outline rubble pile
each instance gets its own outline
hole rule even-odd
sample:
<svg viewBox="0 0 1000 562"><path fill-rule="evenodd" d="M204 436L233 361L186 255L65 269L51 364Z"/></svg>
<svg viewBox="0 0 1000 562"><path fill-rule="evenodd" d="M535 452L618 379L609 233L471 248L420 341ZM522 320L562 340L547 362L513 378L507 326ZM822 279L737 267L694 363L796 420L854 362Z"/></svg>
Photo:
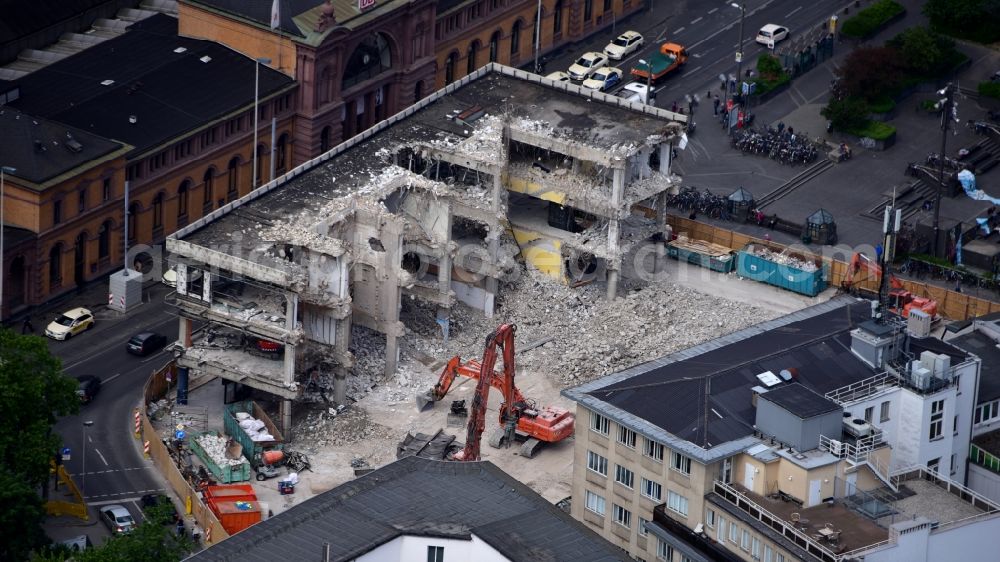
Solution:
<svg viewBox="0 0 1000 562"><path fill-rule="evenodd" d="M323 448L361 443L367 441L397 437L396 432L385 426L371 420L367 411L363 407L355 406L335 408L313 408L293 425L293 431L299 444L309 443L308 448L314 452Z"/></svg>
<svg viewBox="0 0 1000 562"><path fill-rule="evenodd" d="M816 271L818 268L814 262L802 259L784 252L775 252L766 247L758 247L756 246L749 249L752 254L768 261L787 266L808 272Z"/></svg>
<svg viewBox="0 0 1000 562"><path fill-rule="evenodd" d="M243 458L235 459L228 458L226 454L228 438L216 435L208 434L201 434L196 439L198 443L215 464L221 467L232 466L238 466L244 463Z"/></svg>
<svg viewBox="0 0 1000 562"><path fill-rule="evenodd" d="M432 312L413 302L404 303L405 324L420 336L407 338L408 342L424 353L443 360L457 353L466 359L481 357L484 337L503 322L517 324L518 369L547 373L555 383L565 386L580 384L697 344L775 317L775 312L712 296L671 284L648 286L627 292L615 301L606 301L602 288L594 286L571 288L557 283L537 272L527 270L513 283L499 291L497 318L488 319L461 306L452 311L449 342L445 346Z"/></svg>

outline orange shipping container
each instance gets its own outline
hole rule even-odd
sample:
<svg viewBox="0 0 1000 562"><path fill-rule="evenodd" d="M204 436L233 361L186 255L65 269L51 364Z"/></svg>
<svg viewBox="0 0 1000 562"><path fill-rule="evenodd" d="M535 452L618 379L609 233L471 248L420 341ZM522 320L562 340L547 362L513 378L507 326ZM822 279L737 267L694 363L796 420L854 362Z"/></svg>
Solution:
<svg viewBox="0 0 1000 562"><path fill-rule="evenodd" d="M211 509L219 519L224 529L231 535L243 530L261 521L262 515L259 503L255 501L228 501L212 499L208 502Z"/></svg>
<svg viewBox="0 0 1000 562"><path fill-rule="evenodd" d="M213 499L217 499L221 501L257 501L257 497L251 484L231 484L229 485L217 485L207 487L204 493L205 500Z"/></svg>

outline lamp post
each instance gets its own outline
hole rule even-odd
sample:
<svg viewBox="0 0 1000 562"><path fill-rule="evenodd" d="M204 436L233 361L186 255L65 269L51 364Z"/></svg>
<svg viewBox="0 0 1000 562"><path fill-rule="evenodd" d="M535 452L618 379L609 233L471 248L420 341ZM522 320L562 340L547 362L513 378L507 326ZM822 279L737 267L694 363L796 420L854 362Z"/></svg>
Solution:
<svg viewBox="0 0 1000 562"><path fill-rule="evenodd" d="M651 88L652 72L651 66L648 62L643 59L639 59L638 63L647 67L647 88L645 92L644 98L644 102L646 105L650 105L649 101L650 101Z"/></svg>
<svg viewBox="0 0 1000 562"><path fill-rule="evenodd" d="M254 116L253 123L254 131L252 152L253 150L253 169L252 176L253 180L251 189L256 189L258 180L258 152L257 148L258 138L258 129L259 111L258 107L259 99L259 76L260 64L270 65L272 59L266 58L257 58L255 62L254 108Z"/></svg>
<svg viewBox="0 0 1000 562"><path fill-rule="evenodd" d="M16 168L5 166L0 166L0 320L3 316L3 297L4 281L6 273L6 268L4 262L4 251L3 247L4 243L4 178L5 174L12 174L16 172Z"/></svg>
<svg viewBox="0 0 1000 562"><path fill-rule="evenodd" d="M946 150L946 143L948 134L949 124L953 117L954 97L954 89L950 83L937 93L945 96L941 103L942 107L941 128L942 132L941 145L941 150L939 154L939 181L935 196L935 200L933 224L934 241L933 242L933 255L937 258L940 244L939 227L940 204L945 185L944 167Z"/></svg>
<svg viewBox="0 0 1000 562"><path fill-rule="evenodd" d="M83 437L82 460L81 489L80 487L81 495L81 500L83 500L84 496L86 473L86 459L87 437L87 429L93 425L93 421L88 420L83 422Z"/></svg>
<svg viewBox="0 0 1000 562"><path fill-rule="evenodd" d="M539 63L540 40L541 36L541 18L542 0L538 0L537 6L536 21L535 42L534 49L535 53L534 68L536 74L540 74Z"/></svg>
<svg viewBox="0 0 1000 562"><path fill-rule="evenodd" d="M742 88L738 86L742 85L742 74L744 22L745 18L745 4L738 4L732 1L731 6L740 10L741 14L740 20L738 49L736 58L737 64L737 81L738 91L742 96Z"/></svg>

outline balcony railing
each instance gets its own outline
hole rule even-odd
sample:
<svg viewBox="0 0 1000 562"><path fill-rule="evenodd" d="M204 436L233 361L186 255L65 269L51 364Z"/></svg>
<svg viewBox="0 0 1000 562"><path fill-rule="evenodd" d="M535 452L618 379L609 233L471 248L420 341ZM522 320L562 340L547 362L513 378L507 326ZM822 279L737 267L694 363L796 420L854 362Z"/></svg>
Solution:
<svg viewBox="0 0 1000 562"><path fill-rule="evenodd" d="M1000 474L1000 458L981 448L974 444L970 444L970 451L969 460L977 465L984 467L996 473Z"/></svg>
<svg viewBox="0 0 1000 562"><path fill-rule="evenodd" d="M826 393L826 397L842 406L862 400L884 389L900 386L897 377L887 372L884 372L868 378L834 390Z"/></svg>

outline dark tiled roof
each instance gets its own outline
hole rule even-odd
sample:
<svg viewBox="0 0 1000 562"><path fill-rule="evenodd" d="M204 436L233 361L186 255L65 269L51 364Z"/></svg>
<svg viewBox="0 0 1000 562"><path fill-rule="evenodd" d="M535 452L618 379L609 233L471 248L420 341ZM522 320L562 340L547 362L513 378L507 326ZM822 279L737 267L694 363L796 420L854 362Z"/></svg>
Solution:
<svg viewBox="0 0 1000 562"><path fill-rule="evenodd" d="M255 22L263 24L270 28L273 0L187 0L190 4L202 5ZM280 30L285 33L297 35L301 35L300 31L293 21L293 17L322 4L325 0L279 0L280 4Z"/></svg>
<svg viewBox="0 0 1000 562"><path fill-rule="evenodd" d="M100 159L125 147L121 144L81 130L42 118L25 114L11 107L0 106L0 164L17 169L12 176L40 186L64 173ZM68 142L74 146L73 139L79 144L80 152L75 152L69 148Z"/></svg>
<svg viewBox="0 0 1000 562"><path fill-rule="evenodd" d="M56 2L33 2L22 0L0 0L0 46L31 35L47 28L53 25L75 17L103 4L109 4L108 0L60 0Z"/></svg>
<svg viewBox="0 0 1000 562"><path fill-rule="evenodd" d="M794 383L783 385L760 395L759 399L769 401L779 406L803 419L807 419L822 414L842 409L839 405L801 384Z"/></svg>
<svg viewBox="0 0 1000 562"><path fill-rule="evenodd" d="M951 339L947 342L978 356L982 361L977 399L979 403L991 401L1000 398L1000 350L993 339L977 331Z"/></svg>
<svg viewBox="0 0 1000 562"><path fill-rule="evenodd" d="M271 562L277 560L307 560L320 559L324 543L330 543L332 561L349 561L401 535L414 535L467 539L474 534L511 560L586 562L591 561L626 561L624 553L508 475L489 462L453 462L407 457L326 492L221 542L189 558L193 561Z"/></svg>
<svg viewBox="0 0 1000 562"><path fill-rule="evenodd" d="M167 15L159 14L131 25L128 32L41 69L12 83L21 87L21 98L11 105L29 113L65 123L107 138L118 139L136 147L136 153L141 153L253 103L255 61L220 44L177 36L177 20ZM262 99L291 85L293 79L261 65L260 72L260 95ZM132 114L138 119L134 125L128 121ZM212 59L207 63L199 60L206 55ZM114 80L114 84L102 85L104 80ZM186 48L183 53L173 52L180 47Z"/></svg>

